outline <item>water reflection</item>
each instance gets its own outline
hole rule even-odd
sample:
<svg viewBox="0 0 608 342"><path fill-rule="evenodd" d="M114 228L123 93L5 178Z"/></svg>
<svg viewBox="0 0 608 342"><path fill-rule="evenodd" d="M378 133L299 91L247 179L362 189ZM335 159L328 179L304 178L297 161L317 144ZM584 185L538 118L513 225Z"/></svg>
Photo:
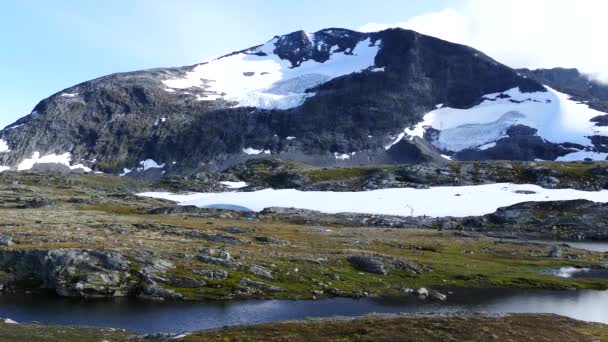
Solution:
<svg viewBox="0 0 608 342"><path fill-rule="evenodd" d="M7 317L23 322L36 321L47 323L112 327L141 332L177 332L215 328L231 325L250 324L282 320L300 319L309 317L354 316L375 313L419 313L480 312L503 313L554 313L582 320L608 323L608 291L556 291L501 289L444 289L445 293L449 293L447 302L433 302L420 300L414 297L371 299L356 300L341 298L312 301L293 301L281 300L195 303L168 302L164 303L139 301L126 299L89 301L60 298L49 296L36 296L20 294L6 294L0 296L0 316Z"/></svg>

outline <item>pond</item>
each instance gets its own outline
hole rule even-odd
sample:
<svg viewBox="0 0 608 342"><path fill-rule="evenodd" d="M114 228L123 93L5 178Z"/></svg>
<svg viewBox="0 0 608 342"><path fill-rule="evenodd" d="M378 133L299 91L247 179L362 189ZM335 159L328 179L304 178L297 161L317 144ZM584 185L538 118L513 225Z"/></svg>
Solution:
<svg viewBox="0 0 608 342"><path fill-rule="evenodd" d="M422 300L415 297L351 299L343 298L324 299L315 301L307 300L254 300L223 302L152 302L129 299L103 300L78 300L46 295L8 294L0 295L0 316L10 318L20 322L38 322L54 324L95 326L121 328L136 332L177 332L201 330L226 326L299 319L310 317L355 316L373 313L469 313L478 312L501 313L553 313L587 321L608 323L608 291L581 290L577 291L524 290L518 289L458 289L441 289L449 298L443 302Z"/></svg>

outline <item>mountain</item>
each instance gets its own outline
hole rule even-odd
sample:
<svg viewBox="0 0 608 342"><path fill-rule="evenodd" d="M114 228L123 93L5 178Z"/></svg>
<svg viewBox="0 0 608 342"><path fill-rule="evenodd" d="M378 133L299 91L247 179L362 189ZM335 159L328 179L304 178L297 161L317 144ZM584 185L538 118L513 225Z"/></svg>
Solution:
<svg viewBox="0 0 608 342"><path fill-rule="evenodd" d="M0 170L41 168L91 170L114 173L186 173L210 169L223 169L248 159L269 155L321 166L388 164L456 159L512 159L516 160L606 158L605 135L606 88L579 74L566 70L514 70L472 48L402 29L393 29L369 33L333 28L311 33L300 31L276 37L264 44L238 51L208 62L185 67L156 69L109 75L73 86L42 100L29 115L0 131Z"/></svg>

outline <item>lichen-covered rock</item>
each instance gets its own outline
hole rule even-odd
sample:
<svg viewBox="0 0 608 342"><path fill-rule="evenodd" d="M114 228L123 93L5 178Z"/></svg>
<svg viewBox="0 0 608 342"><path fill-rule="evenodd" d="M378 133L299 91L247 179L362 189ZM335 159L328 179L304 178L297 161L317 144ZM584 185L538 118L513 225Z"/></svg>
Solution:
<svg viewBox="0 0 608 342"><path fill-rule="evenodd" d="M57 249L55 250L8 250L0 251L0 269L12 276L14 283L24 284L28 287L36 287L55 290L60 296L79 297L105 297L126 296L132 288L132 283L130 282L129 261L119 253L111 251L76 249Z"/></svg>
<svg viewBox="0 0 608 342"><path fill-rule="evenodd" d="M413 261L398 258L376 255L354 255L348 257L347 259L356 269L365 272L384 275L394 271L401 271L419 274L420 273L430 271L430 268L419 264Z"/></svg>
<svg viewBox="0 0 608 342"><path fill-rule="evenodd" d="M208 280L224 280L228 278L228 272L224 270L199 269L195 269L191 272L198 275Z"/></svg>
<svg viewBox="0 0 608 342"><path fill-rule="evenodd" d="M256 265L251 265L248 270L253 274L259 277L267 279L274 279L272 272L268 269L262 266Z"/></svg>

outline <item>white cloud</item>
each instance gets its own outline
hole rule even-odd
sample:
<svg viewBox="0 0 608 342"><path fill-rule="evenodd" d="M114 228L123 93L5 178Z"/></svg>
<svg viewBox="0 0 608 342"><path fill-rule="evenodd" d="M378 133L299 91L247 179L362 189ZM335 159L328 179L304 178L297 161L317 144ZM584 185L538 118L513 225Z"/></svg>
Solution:
<svg viewBox="0 0 608 342"><path fill-rule="evenodd" d="M576 67L587 73L596 73L599 79L608 82L608 44L604 43L604 36L608 29L606 18L608 11L608 1L600 0L575 1L565 0L512 0L508 1L464 0L461 6L416 16L399 23L385 24L371 23L365 25L359 29L365 31L375 31L391 27L402 27L458 43L469 45L512 67L544 68L557 67Z"/></svg>

